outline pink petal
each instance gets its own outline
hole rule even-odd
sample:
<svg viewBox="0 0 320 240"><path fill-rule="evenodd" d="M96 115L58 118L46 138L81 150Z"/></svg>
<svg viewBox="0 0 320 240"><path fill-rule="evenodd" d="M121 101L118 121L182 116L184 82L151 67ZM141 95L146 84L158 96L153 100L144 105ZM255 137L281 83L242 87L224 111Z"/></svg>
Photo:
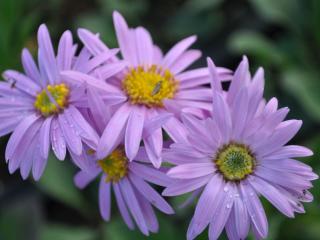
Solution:
<svg viewBox="0 0 320 240"><path fill-rule="evenodd" d="M106 176L102 177L100 181L99 192L99 206L102 217L105 221L109 221L110 220L111 210L111 184L105 182L105 177Z"/></svg>
<svg viewBox="0 0 320 240"><path fill-rule="evenodd" d="M176 180L165 189L162 194L164 196L175 196L194 191L195 190L202 187L203 186L209 182L212 177L212 175L205 175L207 176L199 177L199 178L184 180L186 179L180 180Z"/></svg>
<svg viewBox="0 0 320 240"><path fill-rule="evenodd" d="M70 31L65 31L62 36L59 43L58 47L57 60L57 65L59 70L67 70L71 69L71 67L75 52L76 49L73 49L73 42L72 35Z"/></svg>
<svg viewBox="0 0 320 240"><path fill-rule="evenodd" d="M86 49L88 49L90 53L94 55L98 55L102 53L103 52L108 52L109 50L109 48L100 40L98 35L96 34L94 34L86 29L80 29L82 28L78 29L78 35L80 39L83 43L85 45Z"/></svg>
<svg viewBox="0 0 320 240"><path fill-rule="evenodd" d="M197 50L189 50L185 52L175 61L175 62L170 68L171 72L175 74L177 74L181 72L187 68L197 60L201 57L202 54L201 51Z"/></svg>
<svg viewBox="0 0 320 240"><path fill-rule="evenodd" d="M182 40L172 47L168 53L164 56L163 61L161 65L165 68L169 68L170 69L171 67L182 54L197 40L196 36L191 36Z"/></svg>
<svg viewBox="0 0 320 240"><path fill-rule="evenodd" d="M126 154L130 161L132 161L135 157L138 151L140 144L141 141L144 124L145 114L145 109L143 106L133 107L132 105L133 108L128 119L125 136L125 148Z"/></svg>
<svg viewBox="0 0 320 240"><path fill-rule="evenodd" d="M211 59L212 58L207 58L208 69L210 74L211 82L211 88L215 91L222 93L223 92L221 84L219 78L217 69L214 63Z"/></svg>
<svg viewBox="0 0 320 240"><path fill-rule="evenodd" d="M85 188L88 184L96 178L100 172L101 171L97 169L89 172L85 171L82 170L77 173L74 178L74 183L77 187L81 189Z"/></svg>
<svg viewBox="0 0 320 240"><path fill-rule="evenodd" d="M12 156L21 143L21 141L24 137L27 131L36 121L40 119L40 118L41 117L36 114L32 114L24 119L15 129L13 133L10 137L6 148L5 155L6 161L8 161Z"/></svg>
<svg viewBox="0 0 320 240"><path fill-rule="evenodd" d="M228 91L228 103L231 104L236 96L238 92L247 80L247 77L249 70L248 60L244 55L243 60L242 60L234 74L234 76L231 82L231 84Z"/></svg>
<svg viewBox="0 0 320 240"><path fill-rule="evenodd" d="M98 158L103 158L110 154L121 140L121 134L124 130L126 126L131 110L130 105L126 104L123 104L117 111L110 120L103 133L101 137L100 141L98 145L97 152Z"/></svg>
<svg viewBox="0 0 320 240"><path fill-rule="evenodd" d="M240 141L242 140L241 136L244 129L247 123L247 114L249 105L249 99L248 92L246 88L243 88L243 89L239 91L237 96L235 98L234 103L232 107L232 120L233 122L232 127L233 125L232 138L236 141Z"/></svg>
<svg viewBox="0 0 320 240"><path fill-rule="evenodd" d="M242 183L240 183L240 187L241 193L243 200L246 204L247 209L254 227L259 233L263 238L266 238L268 233L268 224L264 209L258 197L254 191L249 185L245 185Z"/></svg>
<svg viewBox="0 0 320 240"><path fill-rule="evenodd" d="M24 92L32 96L36 96L38 92L42 91L41 90L40 86L25 75L16 71L12 70L6 70L3 74L3 78L11 84L14 84L14 86L23 92Z"/></svg>
<svg viewBox="0 0 320 240"><path fill-rule="evenodd" d="M50 84L54 84L56 81L58 77L57 60L56 62L54 51L52 45L51 39L47 28L46 25L42 24L39 28L38 33L38 38L39 50L41 51L42 57L43 57L41 62L43 65Z"/></svg>
<svg viewBox="0 0 320 240"><path fill-rule="evenodd" d="M248 179L248 180L255 190L261 194L270 202L281 212L288 217L293 218L294 216L294 211L290 205L287 199L283 194L270 184L266 182L259 178L253 177L252 177Z"/></svg>
<svg viewBox="0 0 320 240"><path fill-rule="evenodd" d="M235 186L232 184L228 185L230 184L227 183L222 194L219 194L216 200L218 203L220 209L216 211L215 211L209 227L209 238L212 239L218 239L223 230L230 215L233 206L234 200L233 196L232 195L235 191ZM227 191L225 191L226 187L232 189L228 190L232 193L227 193Z"/></svg>
<svg viewBox="0 0 320 240"><path fill-rule="evenodd" d="M64 114L68 114L65 112L58 115L58 122L67 145L70 150L77 155L80 155L82 152L82 144L81 139L73 124L74 123L69 122L67 116Z"/></svg>
<svg viewBox="0 0 320 240"><path fill-rule="evenodd" d="M108 63L106 62L116 55L119 51L118 49L110 49L110 50L102 52L103 53L98 54L90 59L86 64L86 69L82 72L89 73L98 67L100 72L100 66L103 65L103 67L111 65L111 66L114 64ZM105 79L104 77L103 79ZM107 64L104 64L105 63Z"/></svg>
<svg viewBox="0 0 320 240"><path fill-rule="evenodd" d="M127 178L123 178L119 183L123 196L134 219L142 233L148 236L149 234L148 230L142 211L138 201L135 193L131 185L131 184Z"/></svg>
<svg viewBox="0 0 320 240"><path fill-rule="evenodd" d="M140 164L133 161L134 162L131 162L129 166L130 170L131 171L146 181L153 183L160 186L168 186L170 183L171 185L171 179L164 173L150 166L150 167L144 164Z"/></svg>
<svg viewBox="0 0 320 240"><path fill-rule="evenodd" d="M169 170L168 175L169 176L173 178L184 179L191 179L200 177L208 175L214 173L216 169L213 163L207 162L209 163L194 163L179 165L174 167Z"/></svg>
<svg viewBox="0 0 320 240"><path fill-rule="evenodd" d="M124 199L122 194L118 183L113 183L113 187L116 199L117 205L120 211L120 213L124 221L128 227L129 229L133 230L134 228L134 224L131 217Z"/></svg>
<svg viewBox="0 0 320 240"><path fill-rule="evenodd" d="M143 135L144 138L146 138L150 135L156 130L161 128L173 115L174 114L168 113L161 113L163 114L158 114L155 116L149 119L146 122L144 126Z"/></svg>
<svg viewBox="0 0 320 240"><path fill-rule="evenodd" d="M141 194L137 194L137 197L142 210L143 215L147 225L149 231L154 233L158 232L159 228L159 224L157 218L153 209L150 203L144 199L144 198Z"/></svg>
<svg viewBox="0 0 320 240"><path fill-rule="evenodd" d="M23 49L21 58L24 70L26 74L29 78L35 82L39 83L40 81L40 74L35 62L34 62L33 58L28 49Z"/></svg>
<svg viewBox="0 0 320 240"><path fill-rule="evenodd" d="M119 46L121 50L122 55L124 59L130 61L135 67L138 63L134 43L135 43L134 38L135 37L131 34L126 22L125 21L121 14L114 10L113 15L113 20L117 38Z"/></svg>
<svg viewBox="0 0 320 240"><path fill-rule="evenodd" d="M41 127L40 132L40 138L42 143L41 146L40 153L43 158L48 158L49 151L50 147L50 135L51 123L53 118L51 117L49 117L45 119Z"/></svg>
<svg viewBox="0 0 320 240"><path fill-rule="evenodd" d="M131 182L136 188L147 200L161 211L167 214L172 214L175 212L174 211L170 205L156 192L153 188L136 175L132 173L128 176L131 181Z"/></svg>
<svg viewBox="0 0 320 240"><path fill-rule="evenodd" d="M187 235L187 239L193 239L202 232L211 221L213 216L216 211L220 208L218 198L219 200L219 194L224 194L223 189L223 182L220 176L217 174L213 176L206 186L200 197L196 207L194 215L190 224L188 228Z"/></svg>
<svg viewBox="0 0 320 240"><path fill-rule="evenodd" d="M57 117L52 120L51 129L51 137L52 149L59 160L64 160L66 155L66 144L63 134L59 125Z"/></svg>
<svg viewBox="0 0 320 240"><path fill-rule="evenodd" d="M162 160L161 157L161 153L163 145L163 140L162 131L163 130L160 129L156 130L150 135L146 138L143 139L145 148L148 155L149 159L156 168L159 168L161 164Z"/></svg>
<svg viewBox="0 0 320 240"><path fill-rule="evenodd" d="M121 93L121 91L116 87L103 81L96 78L80 72L74 71L68 71L70 70L61 72L61 75L64 80L71 83L72 84L77 84L79 85L85 83L90 86L97 88L95 89L103 90L107 92Z"/></svg>
<svg viewBox="0 0 320 240"><path fill-rule="evenodd" d="M212 115L214 118L218 128L220 130L222 139L222 143L228 143L230 139L231 136L232 124L231 116L229 107L226 102L222 95L220 93L216 92L213 96L214 96L213 101L213 108Z"/></svg>
<svg viewBox="0 0 320 240"><path fill-rule="evenodd" d="M137 56L138 60L138 65L152 65L153 55L153 44L152 39L149 32L145 29L142 27L138 27L138 28L134 30L135 35L136 51Z"/></svg>

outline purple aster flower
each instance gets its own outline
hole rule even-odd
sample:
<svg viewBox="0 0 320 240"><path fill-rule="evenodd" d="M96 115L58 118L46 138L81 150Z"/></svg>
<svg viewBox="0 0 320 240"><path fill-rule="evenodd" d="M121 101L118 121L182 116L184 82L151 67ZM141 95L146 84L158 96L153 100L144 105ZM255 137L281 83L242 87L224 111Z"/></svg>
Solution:
<svg viewBox="0 0 320 240"><path fill-rule="evenodd" d="M268 222L262 205L259 199L261 195L270 202L281 212L292 219L295 212L304 213L302 202L310 202L313 198L309 190L312 186L311 181L318 178L311 167L293 159L312 155L312 151L302 146L286 145L301 127L302 121L298 120L284 120L289 110L285 107L278 109L277 99L273 98L266 103L263 99L264 81L263 69L259 69L252 79L248 69L248 60L244 58L235 73L228 91L224 92L217 77L217 71L212 61L208 60L209 69L212 77L213 98L212 117L202 120L187 114L183 114L183 122L188 132L188 141L177 141L164 151L163 158L176 165L167 174L174 179L171 185L165 189L163 195L170 196L179 195L188 192L194 192L200 196L192 219L187 232L187 239L193 239L198 235L209 225L209 240L217 239L225 227L229 239L246 239L250 227L257 239L266 238L268 231Z"/></svg>
<svg viewBox="0 0 320 240"><path fill-rule="evenodd" d="M113 189L118 208L124 221L130 230L134 230L134 225L133 218L141 232L146 235L149 235L149 232L157 232L159 228L157 218L153 209L152 205L161 211L167 214L175 213L168 203L163 199L161 195L150 186L147 182L162 186L167 186L170 180L161 169L156 169L151 165L147 163L147 157L140 155L145 155L145 151L138 152L135 161L129 162L122 147L117 147L112 153L103 159L98 160L94 153L91 157L87 155L89 161L94 160L96 164L86 170L80 171L75 177L75 183L78 188L83 188L100 174L101 176L99 191L99 205L101 215L105 221L109 221L111 212L111 189ZM140 159L145 160L142 163Z"/></svg>
<svg viewBox="0 0 320 240"><path fill-rule="evenodd" d="M185 71L187 67L200 58L201 54L199 50L188 49L196 40L195 35L178 42L164 57L158 46L154 44L148 31L142 27L132 29L128 27L124 19L118 12L114 12L113 16L116 33L123 60L122 62L117 57L110 59L114 64L118 63L118 67L102 66L103 71L120 72L115 77L108 79L102 76L102 80L106 80L124 93L126 100L113 109L113 115L103 133L97 151L99 157L108 156L114 149L122 136L124 140L124 145L126 154L130 161L134 159L138 151L142 139L150 160L158 168L161 164L161 154L163 143L162 127L171 138L175 140L186 137L185 132L178 117L183 109L199 116L204 116L206 111L211 109L211 90L203 85L210 82L209 73L206 67L193 70ZM98 55L109 50L107 46L95 35L86 30L82 29L78 32L81 40L93 55ZM219 81L229 79L230 71L223 68L218 68ZM77 78L79 74L70 72L66 75L71 79Z"/></svg>
<svg viewBox="0 0 320 240"><path fill-rule="evenodd" d="M125 223L130 229L134 229L135 223L143 234L147 235L151 232L158 232L158 222L152 206L167 214L174 214L173 210L169 204L163 199L161 195L150 186L147 182L162 186L168 186L171 180L166 174L164 168L156 169L149 162L145 149L141 147L133 162L128 160L121 142L115 149L107 156L101 159L95 154L95 148L85 145L82 156L73 156L75 162L86 162L87 168L80 171L74 178L76 186L82 189L100 175L101 177L99 188L99 201L100 213L105 221L109 221L111 213L111 189L113 189L118 208ZM95 111L91 111L85 110L84 116L96 127L98 133L101 134L110 115L104 113L104 105L103 100L95 90L89 87L88 92L88 101Z"/></svg>
<svg viewBox="0 0 320 240"><path fill-rule="evenodd" d="M89 73L93 71L97 65L116 54L116 50L110 51L109 55L102 55L92 58L87 50L83 49L78 57L74 56L77 48L74 44L70 31L65 31L60 40L56 57L54 52L48 30L45 25L40 25L38 33L38 60L39 70L28 50L24 49L22 53L22 62L25 73L20 73L13 70L8 70L3 73L3 77L7 82L0 82L0 136L13 132L6 148L5 156L11 174L19 168L23 179L26 179L31 171L35 180L40 178L45 168L49 152L50 146L58 159L63 160L66 155L66 148L76 155L81 155L83 142L93 147L97 145L99 137L95 131L82 116L77 107L81 107L85 93L85 82L80 80L68 82L60 75L60 71L73 69ZM100 83L96 88L107 89L112 92L112 86ZM95 81L87 84L95 86Z"/></svg>

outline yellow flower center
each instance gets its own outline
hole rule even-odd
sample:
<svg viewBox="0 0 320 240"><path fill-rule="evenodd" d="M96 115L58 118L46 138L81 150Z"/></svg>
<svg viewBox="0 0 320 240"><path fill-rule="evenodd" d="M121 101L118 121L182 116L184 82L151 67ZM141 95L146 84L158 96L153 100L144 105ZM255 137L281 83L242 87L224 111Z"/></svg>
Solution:
<svg viewBox="0 0 320 240"><path fill-rule="evenodd" d="M152 67L146 68L140 66L136 68L132 68L127 74L124 78L122 83L122 87L129 97L132 104L138 104L145 105L148 107L163 107L163 100L173 98L177 90L178 84L173 75L169 70L164 70L160 68L155 65L150 66Z"/></svg>
<svg viewBox="0 0 320 240"><path fill-rule="evenodd" d="M116 182L118 181L127 175L128 169L128 158L127 160L124 150L125 149L119 148L115 150L110 154L110 155L105 158L98 161L98 165L99 165L106 175L106 182L111 182L109 181Z"/></svg>
<svg viewBox="0 0 320 240"><path fill-rule="evenodd" d="M36 99L34 103L34 107L45 117L58 113L64 109L68 104L68 100L70 91L68 87L63 83L60 84L54 85L49 85L48 84L47 89L42 90L36 97ZM49 92L54 101L48 96L47 92Z"/></svg>
<svg viewBox="0 0 320 240"><path fill-rule="evenodd" d="M223 146L218 152L214 161L216 165L219 172L223 175L226 180L233 181L238 181L243 179L247 176L252 173L256 164L256 160L252 153L248 147L242 144L234 143L230 143L230 144Z"/></svg>

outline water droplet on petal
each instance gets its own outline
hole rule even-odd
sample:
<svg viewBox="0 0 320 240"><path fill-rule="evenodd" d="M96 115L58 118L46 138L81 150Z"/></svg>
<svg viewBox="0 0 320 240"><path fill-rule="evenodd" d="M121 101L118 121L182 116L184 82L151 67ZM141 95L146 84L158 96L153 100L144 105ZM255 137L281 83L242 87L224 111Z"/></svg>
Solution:
<svg viewBox="0 0 320 240"><path fill-rule="evenodd" d="M223 191L224 189L224 192L228 192L229 188L228 190L228 187L224 187Z"/></svg>

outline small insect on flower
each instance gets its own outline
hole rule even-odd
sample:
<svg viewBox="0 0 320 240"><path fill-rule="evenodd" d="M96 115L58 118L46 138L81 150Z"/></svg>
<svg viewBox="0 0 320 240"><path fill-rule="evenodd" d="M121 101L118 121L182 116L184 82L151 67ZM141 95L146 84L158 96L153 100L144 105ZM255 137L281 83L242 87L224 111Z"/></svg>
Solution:
<svg viewBox="0 0 320 240"><path fill-rule="evenodd" d="M195 211L187 232L187 240L193 239L198 235L209 225L209 240L217 239L225 227L229 239L246 239L251 227L256 239L266 238L268 233L268 222L262 205L259 199L260 194L269 201L281 212L288 217L293 218L295 212L304 213L305 211L301 202L311 202L313 198L309 190L312 186L311 181L319 178L309 166L293 159L313 155L312 151L302 146L286 145L294 136L301 126L302 120L284 120L289 111L287 107L278 109L277 99L273 98L266 103L263 98L264 82L263 69L259 69L251 80L247 59L245 56L235 73L228 91L224 91L217 77L217 71L212 61L208 58L208 65L212 79L213 97L211 117L202 120L186 113L182 118L188 133L188 141L175 143L163 152L163 158L177 166L169 170L168 175L173 179L172 184L165 189L163 195L174 196L190 192L200 195Z"/></svg>
<svg viewBox="0 0 320 240"><path fill-rule="evenodd" d="M22 62L25 74L12 70L8 70L3 73L3 77L7 82L0 82L0 137L13 132L6 148L5 157L11 174L19 168L23 179L26 179L31 171L35 180L40 178L45 168L50 148L50 146L58 159L64 160L67 149L74 154L78 155L82 154L82 146L84 142L93 147L98 144L98 135L83 117L77 107L81 107L85 98L84 89L85 81L81 79L71 82L61 76L61 72L70 69L82 71L86 74L100 64L96 57L89 60L86 56L90 56L86 49L82 50L79 56L75 55L77 48L73 42L71 32L67 31L63 33L59 43L57 55L55 55L47 27L41 24L38 31L38 41L39 45L38 54L39 70L28 49L24 49L22 53ZM105 61L113 55L109 54L104 56L98 56L99 61ZM97 87L109 89L107 84L102 83ZM112 96L122 98L114 92ZM86 85L95 85L90 82Z"/></svg>
<svg viewBox="0 0 320 240"><path fill-rule="evenodd" d="M158 81L160 82L157 82L151 94L153 96L159 93L161 89L162 85L162 81Z"/></svg>
<svg viewBox="0 0 320 240"><path fill-rule="evenodd" d="M186 135L179 119L180 111L184 108L204 116L210 108L211 90L204 86L210 80L207 68L202 68L191 70L185 70L202 55L200 51L188 48L197 40L195 36L188 37L177 43L168 53L163 56L162 51L154 44L149 32L144 27L129 28L125 20L118 12L114 12L113 17L117 38L124 62L115 57L111 59L114 64L119 63L117 68L110 67L108 61L98 69L101 73L122 70L113 78L102 77L103 80L108 82L118 89L126 98L115 110L101 137L97 151L98 156L102 157L111 153L119 141L123 141L126 154L130 160L134 159L138 151L140 142L144 142L149 158L155 167L160 167L162 161L161 154L163 142L162 127L172 139L185 138ZM108 49L98 36L84 29L78 31L79 37L88 50L94 55L101 54ZM231 78L231 72L223 68L218 68L219 80L223 81ZM69 74L70 78L76 79L76 75Z"/></svg>

